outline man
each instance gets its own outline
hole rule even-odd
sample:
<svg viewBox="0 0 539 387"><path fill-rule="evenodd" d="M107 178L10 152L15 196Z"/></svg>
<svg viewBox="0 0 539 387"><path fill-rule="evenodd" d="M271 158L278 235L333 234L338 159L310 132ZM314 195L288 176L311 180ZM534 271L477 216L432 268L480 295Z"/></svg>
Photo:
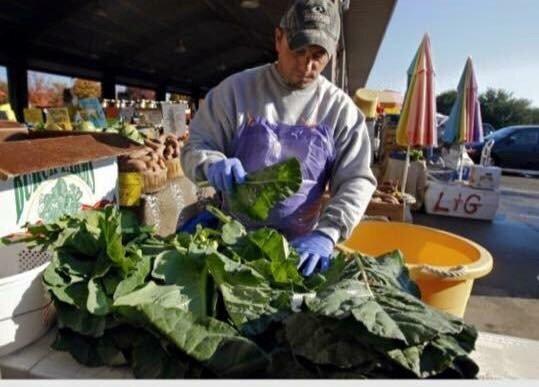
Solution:
<svg viewBox="0 0 539 387"><path fill-rule="evenodd" d="M307 276L318 270L327 271L335 243L348 237L362 216L375 189L376 181L370 169L370 146L364 118L348 96L320 74L335 53L340 33L340 15L337 6L330 0L296 0L284 16L275 32L275 45L278 56L277 62L234 74L210 91L190 126L190 137L181 154L182 166L187 176L194 181L208 180L218 191L231 191L234 185L242 183L246 174L292 157L297 157L301 164L303 182L300 191L275 207L266 222L253 223L238 214L234 214L249 227L269 226L281 231L300 255L299 269ZM331 197L321 213L322 197L329 182ZM205 212L194 223L208 221L209 216Z"/></svg>

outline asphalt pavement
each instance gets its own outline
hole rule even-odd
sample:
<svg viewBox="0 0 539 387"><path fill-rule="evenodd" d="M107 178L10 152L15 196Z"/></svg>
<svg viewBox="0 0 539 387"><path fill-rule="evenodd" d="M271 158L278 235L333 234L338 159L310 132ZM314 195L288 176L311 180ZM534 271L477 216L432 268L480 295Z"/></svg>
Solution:
<svg viewBox="0 0 539 387"><path fill-rule="evenodd" d="M475 281L471 298L466 311L465 320L473 324L479 329L483 331L539 340L539 179L511 176L502 176L500 205L494 221L485 221L430 215L422 213L414 213L414 223L444 230L457 234L472 240L486 248L493 255L494 265L492 272L487 276Z"/></svg>

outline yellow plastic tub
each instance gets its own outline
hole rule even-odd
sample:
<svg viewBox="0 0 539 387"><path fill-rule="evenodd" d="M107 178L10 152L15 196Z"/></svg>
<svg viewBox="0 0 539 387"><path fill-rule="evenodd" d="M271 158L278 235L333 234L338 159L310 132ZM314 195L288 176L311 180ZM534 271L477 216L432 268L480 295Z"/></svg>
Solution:
<svg viewBox="0 0 539 387"><path fill-rule="evenodd" d="M351 236L343 245L347 248L372 256L377 256L397 249L402 252L411 276L418 285L421 291L423 301L434 307L457 316L463 317L473 284L474 279L485 276L492 270L493 262L492 256L486 249L472 241L454 234L432 228L399 222L381 222L367 221L359 224L353 232Z"/></svg>

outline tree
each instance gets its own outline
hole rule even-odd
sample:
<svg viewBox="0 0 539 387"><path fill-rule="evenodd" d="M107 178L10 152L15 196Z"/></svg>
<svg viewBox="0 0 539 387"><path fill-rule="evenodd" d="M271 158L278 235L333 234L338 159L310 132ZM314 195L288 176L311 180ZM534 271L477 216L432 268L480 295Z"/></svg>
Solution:
<svg viewBox="0 0 539 387"><path fill-rule="evenodd" d="M539 124L539 108L532 108L531 101L527 99L514 97L512 92L501 89L488 88L486 92L482 93L479 98L482 117L482 121L489 123L497 129L512 125L533 124ZM454 90L449 90L438 95L436 100L437 104L437 112L444 114L449 115L458 93Z"/></svg>
<svg viewBox="0 0 539 387"><path fill-rule="evenodd" d="M457 95L457 90L448 90L438 95L436 99L437 112L445 115L449 115L452 107L456 99Z"/></svg>
<svg viewBox="0 0 539 387"><path fill-rule="evenodd" d="M7 82L0 80L0 104L2 104L7 103L9 98L8 95L8 89Z"/></svg>
<svg viewBox="0 0 539 387"><path fill-rule="evenodd" d="M537 110L531 108L531 100L520 98L515 98L512 93L502 89L496 89L490 88L484 93L479 96L483 121L491 124L497 129L512 125L531 123L534 119L534 115L533 110ZM537 113L535 113L535 117L538 118Z"/></svg>

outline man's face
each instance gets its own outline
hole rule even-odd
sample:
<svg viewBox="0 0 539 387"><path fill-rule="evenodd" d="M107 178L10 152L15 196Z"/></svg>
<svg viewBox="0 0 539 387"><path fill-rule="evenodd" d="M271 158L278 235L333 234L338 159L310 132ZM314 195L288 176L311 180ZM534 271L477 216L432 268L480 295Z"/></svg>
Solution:
<svg viewBox="0 0 539 387"><path fill-rule="evenodd" d="M316 80L320 73L324 70L330 59L329 55L324 48L316 45L312 45L301 48L297 50L291 50L288 44L286 34L281 28L277 28L275 32L275 42L278 55L278 61L277 66L281 75L290 86L297 88L304 88Z"/></svg>

